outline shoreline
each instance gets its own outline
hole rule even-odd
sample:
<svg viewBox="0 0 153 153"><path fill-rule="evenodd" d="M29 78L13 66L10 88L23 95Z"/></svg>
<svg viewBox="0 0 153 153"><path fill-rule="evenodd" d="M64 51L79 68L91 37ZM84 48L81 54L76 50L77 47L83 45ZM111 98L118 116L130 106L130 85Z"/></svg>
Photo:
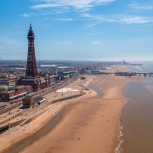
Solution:
<svg viewBox="0 0 153 153"><path fill-rule="evenodd" d="M79 102L74 102L74 104L69 103L69 104L64 106L64 108L68 109L72 115L72 117L68 117L69 121L67 118L68 114L64 114L64 118L60 121L52 132L49 132L50 135L59 128L64 127L64 126L60 124L64 124L72 125L67 122L71 122L75 117L76 119L76 114L74 114L74 106L76 107L80 107L82 106L83 108L88 107L91 111L93 106L94 107L95 107L93 111L96 115L91 116L91 118L94 118L93 121L97 125L101 125L107 124L111 121L113 123L109 123L115 128L114 133L112 132L108 132L111 142L110 144L109 142L109 147L111 147L111 149L107 148L104 153L110 153L114 152L117 147L118 146L120 141L119 139L120 129L119 125L121 116L122 115L122 111L127 102L126 98L125 97L124 98L122 93L123 89L127 83L131 82L131 79L127 78L117 77L105 77L105 81L100 86L101 91L102 93L103 91L104 95L101 99L96 99L96 95L95 93L90 97L86 97L82 100ZM100 124L96 121L99 115L98 115L102 109L105 113L105 118L109 117L110 119L106 120L108 121L103 121L103 124ZM111 109L113 113L114 111L115 117L111 118L113 117L109 114L108 109ZM90 84L94 83L102 77L97 77L97 78L91 81ZM30 151L28 151L27 147L21 152L29 153ZM106 139L102 140L105 145L105 142L108 147L106 140L108 141L106 137L104 138ZM69 142L76 147L75 145L76 141ZM107 127L106 125L104 132L101 132L105 135ZM83 134L85 140L87 140L88 136ZM51 118L46 121L46 124L52 120ZM93 126L92 129L90 126L86 125L90 130L93 130ZM113 110L113 106L112 105L118 109L115 111ZM85 117L89 117L90 115L85 113ZM33 149L33 147L31 146L35 145L35 141L34 144L30 145L31 149ZM117 84L113 82L117 81L115 80L120 80ZM35 151L37 150L35 146L34 146L34 150L32 152ZM69 152L69 149L66 148L66 152ZM93 105L93 100L97 104ZM79 109L77 113L82 113ZM81 150L76 149L76 153ZM31 137L32 133L27 136ZM97 135L96 138L101 139ZM81 119L77 118L78 122ZM60 109L56 115L61 111ZM43 123L42 127L45 126ZM101 108L99 110L98 106L99 107ZM40 142L42 138L40 138ZM91 132L87 133L90 134L90 133ZM70 139L66 140L69 141L69 140ZM62 143L65 144L65 142ZM104 108L107 107L109 108ZM67 123L62 123L65 122ZM78 127L81 128L83 127ZM45 135L44 138L46 137Z"/></svg>
<svg viewBox="0 0 153 153"><path fill-rule="evenodd" d="M118 113L117 125L115 135L116 135L113 141L114 144L112 145L112 149L109 153L115 152L113 153L119 153L118 150L119 152L118 148L119 149L122 142L123 141L119 138L123 136L122 135L121 128L122 130L121 119L122 113L124 109L124 108L128 102L127 98L125 96L124 98L123 91L126 85L132 82L133 80L132 81L130 77L130 79L125 77L121 77L119 78L124 79L124 81L122 85L121 86L119 93L121 97L120 98L122 104L119 112Z"/></svg>
<svg viewBox="0 0 153 153"><path fill-rule="evenodd" d="M117 144L115 149L115 153L121 153L122 152L121 148L122 149L121 147L124 141L123 138L124 134L123 136L123 127L124 129L123 124L122 117L124 110L126 106L127 104L128 106L129 99L126 97L125 96L123 92L125 88L127 85L132 83L133 82L138 82L147 81L142 77L134 77L130 79L129 80L124 86L122 92L122 96L124 97L125 101L125 103L121 111L119 119L119 121L118 125L119 123L118 128L119 126L118 131L118 144Z"/></svg>
<svg viewBox="0 0 153 153"><path fill-rule="evenodd" d="M147 85L152 86L153 84L152 80L148 79L147 80L141 81L137 80L132 83L128 84L125 89L124 96L127 97L129 102L125 105L124 110L122 117L123 127L122 131L124 135L123 136L123 142L121 145L120 150L126 152L126 153L131 152L152 152L153 147L152 146L152 141L153 137L150 136L148 139L148 137L152 132L152 128L149 128L153 125L151 124L152 116L151 118L152 110L152 93L152 89L149 91L146 87ZM149 123L147 127L145 123Z"/></svg>

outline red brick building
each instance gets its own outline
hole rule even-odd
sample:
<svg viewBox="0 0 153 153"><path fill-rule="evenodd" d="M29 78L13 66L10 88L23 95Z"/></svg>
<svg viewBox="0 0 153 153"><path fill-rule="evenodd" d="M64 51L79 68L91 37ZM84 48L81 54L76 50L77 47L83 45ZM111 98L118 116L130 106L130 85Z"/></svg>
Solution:
<svg viewBox="0 0 153 153"><path fill-rule="evenodd" d="M30 86L13 86L15 87L11 87L5 88L5 90L0 91L0 100L3 101L8 101L13 100L26 95L32 91L32 87Z"/></svg>

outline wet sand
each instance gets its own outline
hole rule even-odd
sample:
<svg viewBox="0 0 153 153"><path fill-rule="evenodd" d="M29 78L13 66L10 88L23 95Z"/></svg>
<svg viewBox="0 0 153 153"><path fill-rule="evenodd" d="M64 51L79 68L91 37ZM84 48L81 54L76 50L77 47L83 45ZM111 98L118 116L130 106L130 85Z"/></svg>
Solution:
<svg viewBox="0 0 153 153"><path fill-rule="evenodd" d="M122 95L122 91L126 83L128 83L129 79L123 77L107 76L100 77L96 78L95 82L99 83L102 79L106 80L101 84L100 89L103 94L103 96L87 99L82 102L68 106L66 109L66 114L64 114L63 118L56 127L52 130L46 135L42 137L21 151L21 153L31 153L35 152L46 153L91 153L113 153L119 142L118 138L119 132L119 121L122 109L126 103L126 99Z"/></svg>
<svg viewBox="0 0 153 153"><path fill-rule="evenodd" d="M153 81L147 81L149 82L144 81L146 82L137 82L130 84L127 85L124 91L124 95L128 98L130 98L129 101L125 107L122 117L123 125L123 131L122 129L123 135L123 143L121 147L121 151L124 153L152 153L153 151L153 134L152 136L153 128L153 95L152 97L153 89Z"/></svg>

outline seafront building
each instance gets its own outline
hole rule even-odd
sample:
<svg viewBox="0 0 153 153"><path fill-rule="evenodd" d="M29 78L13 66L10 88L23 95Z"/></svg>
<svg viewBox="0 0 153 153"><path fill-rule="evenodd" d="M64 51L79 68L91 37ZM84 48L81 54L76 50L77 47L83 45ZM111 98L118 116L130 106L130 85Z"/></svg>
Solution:
<svg viewBox="0 0 153 153"><path fill-rule="evenodd" d="M26 95L32 91L32 90L31 86L9 86L3 85L5 86L0 86L0 101L10 101L15 99Z"/></svg>
<svg viewBox="0 0 153 153"><path fill-rule="evenodd" d="M9 85L7 86L14 85L16 84L16 79L2 78L0 78L0 86L5 85Z"/></svg>

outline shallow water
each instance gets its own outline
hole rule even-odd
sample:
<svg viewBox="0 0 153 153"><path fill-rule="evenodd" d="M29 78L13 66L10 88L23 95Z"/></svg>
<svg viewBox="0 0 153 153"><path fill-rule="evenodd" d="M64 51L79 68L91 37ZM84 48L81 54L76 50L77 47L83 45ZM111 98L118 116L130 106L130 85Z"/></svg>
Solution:
<svg viewBox="0 0 153 153"><path fill-rule="evenodd" d="M137 82L131 83L126 86L124 90L124 96L130 99L129 100L129 101L125 107L122 114L121 121L123 125L123 130L122 128L123 136L123 143L121 146L121 151L119 152L126 153L153 153L153 81L146 81L144 82Z"/></svg>
<svg viewBox="0 0 153 153"><path fill-rule="evenodd" d="M97 83L96 83L89 85L89 89L90 88L96 92L97 93L96 98L98 99L102 98L103 94L100 88L104 82L105 80L106 79L102 79Z"/></svg>

